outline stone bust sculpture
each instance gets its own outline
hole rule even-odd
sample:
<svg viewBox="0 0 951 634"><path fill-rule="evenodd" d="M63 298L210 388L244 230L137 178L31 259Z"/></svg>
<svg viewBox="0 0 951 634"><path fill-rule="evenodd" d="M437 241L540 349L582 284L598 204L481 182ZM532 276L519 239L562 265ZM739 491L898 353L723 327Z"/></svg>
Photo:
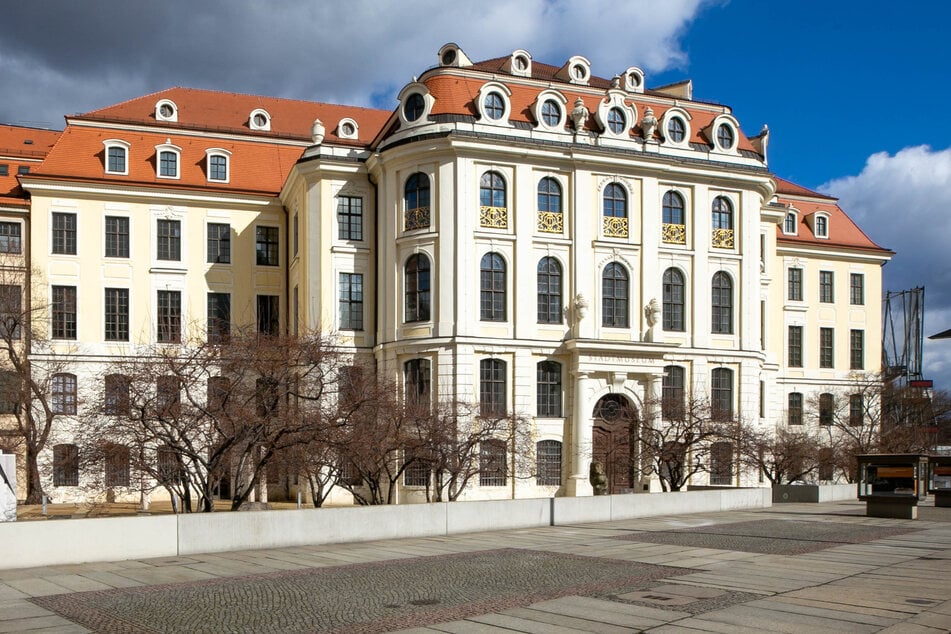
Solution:
<svg viewBox="0 0 951 634"><path fill-rule="evenodd" d="M589 480L593 489L594 495L607 495L607 480L605 470L601 462L593 461L590 466L589 475Z"/></svg>

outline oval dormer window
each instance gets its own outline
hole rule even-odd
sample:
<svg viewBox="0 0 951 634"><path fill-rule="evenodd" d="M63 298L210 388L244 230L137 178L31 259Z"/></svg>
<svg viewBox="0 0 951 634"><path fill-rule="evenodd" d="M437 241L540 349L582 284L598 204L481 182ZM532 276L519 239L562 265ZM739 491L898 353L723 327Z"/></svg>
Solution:
<svg viewBox="0 0 951 634"><path fill-rule="evenodd" d="M683 120L678 117L674 117L669 120L667 127L667 135L669 140L675 143L680 143L684 141L686 130Z"/></svg>
<svg viewBox="0 0 951 634"><path fill-rule="evenodd" d="M160 113L162 117L166 118L170 118L174 115L174 110L170 104L165 103L160 106Z"/></svg>
<svg viewBox="0 0 951 634"><path fill-rule="evenodd" d="M485 99L485 111L488 117L494 120L498 120L503 117L505 109L505 104L501 95L495 92L490 92Z"/></svg>
<svg viewBox="0 0 951 634"><path fill-rule="evenodd" d="M442 58L442 64L447 66L452 64L455 62L457 55L455 49L449 48L443 53Z"/></svg>
<svg viewBox="0 0 951 634"><path fill-rule="evenodd" d="M542 106L542 116L544 124L549 127L554 127L558 125L561 119L561 108L556 101L549 99L544 102Z"/></svg>
<svg viewBox="0 0 951 634"><path fill-rule="evenodd" d="M732 149L735 142L735 135L732 128L726 124L722 124L718 126L716 136L717 142L722 149L727 150Z"/></svg>
<svg viewBox="0 0 951 634"><path fill-rule="evenodd" d="M265 127L267 123L267 118L261 113L256 113L253 118L254 125L260 128Z"/></svg>
<svg viewBox="0 0 951 634"><path fill-rule="evenodd" d="M404 115L407 121L416 121L421 117L425 109L425 102L423 96L419 93L413 93L408 97L405 105L404 106Z"/></svg>
<svg viewBox="0 0 951 634"><path fill-rule="evenodd" d="M342 129L343 135L349 137L355 135L355 128L352 123L347 122L342 125Z"/></svg>
<svg viewBox="0 0 951 634"><path fill-rule="evenodd" d="M626 117L620 108L614 107L608 111L607 121L608 127L612 133L617 134L622 133L626 125Z"/></svg>
<svg viewBox="0 0 951 634"><path fill-rule="evenodd" d="M526 57L522 55L519 55L514 58L514 65L517 70L522 71L527 70L528 66L528 61Z"/></svg>
<svg viewBox="0 0 951 634"><path fill-rule="evenodd" d="M581 64L574 64L571 71L573 78L577 80L581 80L585 79L587 72L585 67Z"/></svg>

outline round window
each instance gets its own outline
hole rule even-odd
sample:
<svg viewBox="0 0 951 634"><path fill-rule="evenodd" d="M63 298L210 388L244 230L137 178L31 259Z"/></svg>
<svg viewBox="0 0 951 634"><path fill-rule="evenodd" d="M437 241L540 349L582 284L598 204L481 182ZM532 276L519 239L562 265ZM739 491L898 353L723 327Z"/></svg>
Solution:
<svg viewBox="0 0 951 634"><path fill-rule="evenodd" d="M262 128L267 125L267 117L261 113L254 114L253 121L256 127Z"/></svg>
<svg viewBox="0 0 951 634"><path fill-rule="evenodd" d="M717 130L717 141L721 148L727 150L731 149L733 147L735 140L735 136L732 128L726 124L721 124Z"/></svg>
<svg viewBox="0 0 951 634"><path fill-rule="evenodd" d="M629 73L629 82L632 87L639 87L641 83L641 77L636 73Z"/></svg>
<svg viewBox="0 0 951 634"><path fill-rule="evenodd" d="M342 131L343 135L348 137L354 135L355 131L354 124L347 122L342 125Z"/></svg>
<svg viewBox="0 0 951 634"><path fill-rule="evenodd" d="M542 105L542 118L545 125L549 127L555 127L561 122L561 107L553 100L546 100Z"/></svg>
<svg viewBox="0 0 951 634"><path fill-rule="evenodd" d="M456 59L456 53L455 49L448 49L443 53L442 58L442 65L450 65L454 63Z"/></svg>
<svg viewBox="0 0 951 634"><path fill-rule="evenodd" d="M167 118L173 116L174 111L171 105L167 104L162 104L159 109L161 116Z"/></svg>
<svg viewBox="0 0 951 634"><path fill-rule="evenodd" d="M413 93L408 97L403 110L404 115L407 120L412 122L418 120L422 115L425 109L425 103L423 97L420 93Z"/></svg>
<svg viewBox="0 0 951 634"><path fill-rule="evenodd" d="M677 143L683 142L686 134L686 129L683 120L678 117L674 117L669 120L667 127L667 134L668 140Z"/></svg>
<svg viewBox="0 0 951 634"><path fill-rule="evenodd" d="M575 64L572 68L572 74L574 78L580 80L586 78L586 70L584 66L580 64Z"/></svg>
<svg viewBox="0 0 951 634"><path fill-rule="evenodd" d="M526 70L528 67L528 60L524 56L518 55L520 56L515 57L514 63L517 70L522 71Z"/></svg>
<svg viewBox="0 0 951 634"><path fill-rule="evenodd" d="M502 119L504 112L504 102L502 96L495 92L490 92L485 99L484 106L486 114L490 119L497 120Z"/></svg>
<svg viewBox="0 0 951 634"><path fill-rule="evenodd" d="M607 121L609 130L616 135L622 133L625 128L626 118L624 114L620 108L614 107L608 111Z"/></svg>

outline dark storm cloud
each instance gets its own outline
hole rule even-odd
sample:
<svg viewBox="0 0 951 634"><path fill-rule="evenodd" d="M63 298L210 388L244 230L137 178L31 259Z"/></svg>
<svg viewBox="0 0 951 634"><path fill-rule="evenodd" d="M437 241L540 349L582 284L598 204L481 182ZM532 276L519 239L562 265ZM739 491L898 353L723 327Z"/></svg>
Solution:
<svg viewBox="0 0 951 634"><path fill-rule="evenodd" d="M657 71L684 61L677 39L702 4L700 0L672 0L654 12L649 23L637 19L638 7L601 0L579 4L563 1L524 0L448 6L443 1L417 0L407 12L404 3L367 0L344 2L306 2L239 0L164 0L160 3L119 0L55 1L35 0L6 4L0 26L0 122L37 123L61 127L63 115L103 107L125 99L177 85L360 105L392 107L395 91L436 61L436 50L447 41L456 41L475 59L498 56L522 47L538 58L557 63L576 53L589 57L599 75L612 75L633 64ZM607 24L602 20L609 10L616 19Z"/></svg>

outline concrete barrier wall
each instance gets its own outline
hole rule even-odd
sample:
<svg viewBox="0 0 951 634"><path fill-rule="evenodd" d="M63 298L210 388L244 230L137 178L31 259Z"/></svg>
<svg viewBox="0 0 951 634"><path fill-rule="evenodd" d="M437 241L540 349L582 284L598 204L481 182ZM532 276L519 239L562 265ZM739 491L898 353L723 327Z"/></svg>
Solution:
<svg viewBox="0 0 951 634"><path fill-rule="evenodd" d="M191 555L199 553L446 535L493 530L591 523L653 516L769 507L771 503L771 490L763 488L569 498L548 498L420 504L387 506L151 516L21 522L0 524L0 569L74 563Z"/></svg>
<svg viewBox="0 0 951 634"><path fill-rule="evenodd" d="M817 503L857 499L857 486L853 484L839 484L837 485L776 485L772 487L772 503Z"/></svg>
<svg viewBox="0 0 951 634"><path fill-rule="evenodd" d="M850 500L855 500L858 498L857 489L857 484L854 483L850 484L826 485L819 486L819 502L828 502Z"/></svg>

